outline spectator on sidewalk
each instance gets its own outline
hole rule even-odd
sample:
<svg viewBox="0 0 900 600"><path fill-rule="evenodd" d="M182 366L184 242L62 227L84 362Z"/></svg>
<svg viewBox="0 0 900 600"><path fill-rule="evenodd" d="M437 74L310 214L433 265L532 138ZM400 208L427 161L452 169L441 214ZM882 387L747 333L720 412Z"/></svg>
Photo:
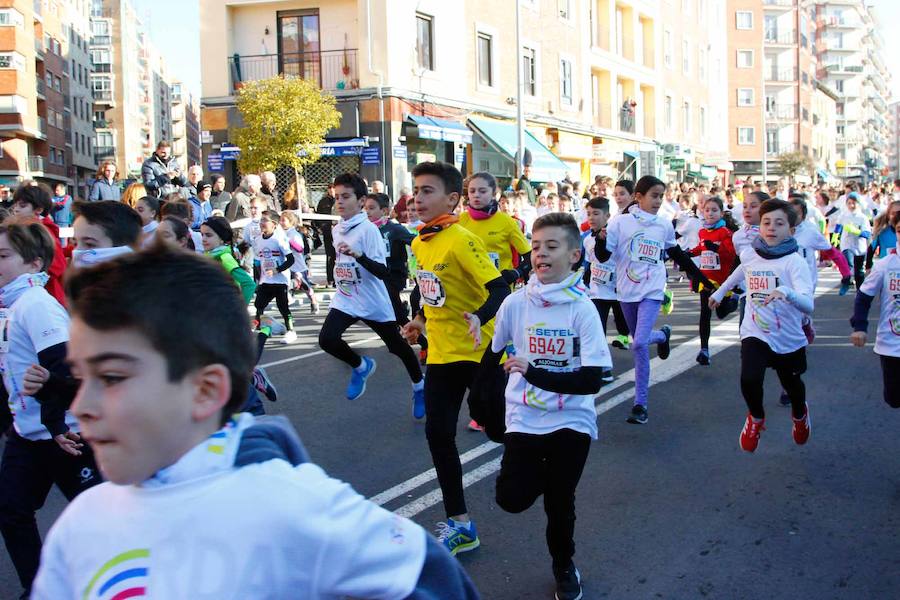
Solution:
<svg viewBox="0 0 900 600"><path fill-rule="evenodd" d="M163 198L173 192L179 192L181 188L186 186L188 182L187 178L183 175L177 162L171 155L171 147L169 142L163 140L158 143L156 150L143 164L141 170L142 180L148 194L154 197Z"/></svg>
<svg viewBox="0 0 900 600"><path fill-rule="evenodd" d="M96 174L96 178L90 189L88 198L90 201L107 200L119 201L121 197L121 191L119 182L117 180L118 173L116 163L110 159L102 162Z"/></svg>

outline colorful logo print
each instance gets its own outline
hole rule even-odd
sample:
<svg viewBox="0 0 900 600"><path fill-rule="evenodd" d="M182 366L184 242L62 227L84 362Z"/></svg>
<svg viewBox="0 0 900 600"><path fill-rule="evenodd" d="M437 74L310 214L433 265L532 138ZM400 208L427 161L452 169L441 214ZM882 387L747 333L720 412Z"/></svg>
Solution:
<svg viewBox="0 0 900 600"><path fill-rule="evenodd" d="M147 586L149 578L149 561L150 553L149 549L134 549L122 553L112 558L101 567L90 581L82 596L82 600L94 599L113 600L127 600L133 598L142 598L147 596Z"/></svg>

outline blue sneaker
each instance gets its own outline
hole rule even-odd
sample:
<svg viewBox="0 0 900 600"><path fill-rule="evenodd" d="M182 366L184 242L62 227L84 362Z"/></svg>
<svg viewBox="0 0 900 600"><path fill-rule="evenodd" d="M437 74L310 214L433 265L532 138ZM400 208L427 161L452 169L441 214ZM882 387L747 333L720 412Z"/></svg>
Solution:
<svg viewBox="0 0 900 600"><path fill-rule="evenodd" d="M425 406L424 387L419 390L413 390L413 415L415 419L422 419L425 415Z"/></svg>
<svg viewBox="0 0 900 600"><path fill-rule="evenodd" d="M458 553L467 552L476 549L480 544L476 529L474 522L470 522L469 526L465 527L450 519L446 522L439 522L437 525L437 538L438 542L442 543L453 557Z"/></svg>
<svg viewBox="0 0 900 600"><path fill-rule="evenodd" d="M359 373L356 369L352 369L350 382L349 382L346 394L348 400L355 400L361 397L365 392L367 379L372 375L376 369L376 363L373 359L363 356L362 360L366 368L363 373Z"/></svg>
<svg viewBox="0 0 900 600"><path fill-rule="evenodd" d="M848 282L846 283L842 282L840 286L839 292L839 296L845 296L848 292L850 288L850 283Z"/></svg>

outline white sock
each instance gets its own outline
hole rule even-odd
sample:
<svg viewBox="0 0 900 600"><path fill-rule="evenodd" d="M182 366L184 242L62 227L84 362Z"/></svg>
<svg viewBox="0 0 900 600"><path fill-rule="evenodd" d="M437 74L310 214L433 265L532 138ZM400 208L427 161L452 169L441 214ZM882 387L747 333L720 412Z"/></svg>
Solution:
<svg viewBox="0 0 900 600"><path fill-rule="evenodd" d="M453 524L457 526L457 527L461 527L466 529L470 529L471 527L471 521L464 521L466 522L453 520Z"/></svg>
<svg viewBox="0 0 900 600"><path fill-rule="evenodd" d="M412 384L413 390L416 391L420 391L424 389L424 378L417 382Z"/></svg>
<svg viewBox="0 0 900 600"><path fill-rule="evenodd" d="M364 358L362 358L361 361L360 365L354 368L355 371L360 374L365 372L367 368L367 364Z"/></svg>

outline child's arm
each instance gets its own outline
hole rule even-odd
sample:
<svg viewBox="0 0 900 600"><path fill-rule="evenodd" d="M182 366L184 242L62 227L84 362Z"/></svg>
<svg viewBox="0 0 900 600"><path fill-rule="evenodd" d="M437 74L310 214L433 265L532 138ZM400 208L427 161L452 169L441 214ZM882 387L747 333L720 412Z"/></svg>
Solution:
<svg viewBox="0 0 900 600"><path fill-rule="evenodd" d="M727 293L739 284L743 282L745 277L743 267L742 269L739 265L728 277L716 291L710 296L710 304L712 307L714 302L716 306L721 303Z"/></svg>
<svg viewBox="0 0 900 600"><path fill-rule="evenodd" d="M682 269L693 281L697 281L703 284L710 289L713 289L715 286L700 270L688 254L677 244L666 249L667 255L672 258L675 263L679 265Z"/></svg>
<svg viewBox="0 0 900 600"><path fill-rule="evenodd" d="M67 343L60 343L38 352L39 365L49 372L49 377L41 389L34 394L34 398L41 404L41 422L48 430L53 437L63 435L70 430L65 423L65 412L70 407L78 388L78 382L73 378L65 360L67 353Z"/></svg>
<svg viewBox="0 0 900 600"><path fill-rule="evenodd" d="M875 297L882 286L884 273L883 261L879 261L867 276L857 292L854 304L854 311L850 321L853 331L850 338L853 345L860 347L864 346L866 341L868 325L868 314Z"/></svg>
<svg viewBox="0 0 900 600"><path fill-rule="evenodd" d="M241 266L237 266L231 270L231 275L240 288L244 302L248 304L252 299L256 289L256 284L248 273Z"/></svg>

